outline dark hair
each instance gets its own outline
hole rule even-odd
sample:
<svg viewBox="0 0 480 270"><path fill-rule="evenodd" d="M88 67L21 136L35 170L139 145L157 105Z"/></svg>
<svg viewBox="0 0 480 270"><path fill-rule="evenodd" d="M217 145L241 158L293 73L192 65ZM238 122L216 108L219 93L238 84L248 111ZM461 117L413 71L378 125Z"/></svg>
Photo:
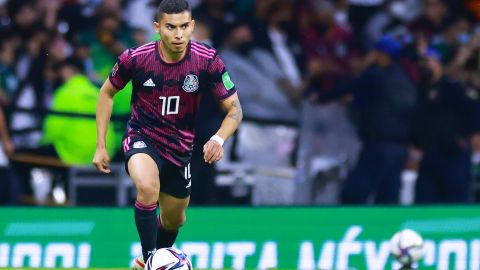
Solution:
<svg viewBox="0 0 480 270"><path fill-rule="evenodd" d="M62 61L55 63L54 63L52 67L54 71L58 72L59 71L63 68L66 67L70 67L74 69L78 72L81 73L85 73L85 67L83 62L79 59L76 57L72 56Z"/></svg>
<svg viewBox="0 0 480 270"><path fill-rule="evenodd" d="M161 19L163 14L176 14L181 13L185 11L191 12L191 7L188 1L186 0L162 0L157 9L157 12L155 16L155 19L158 23Z"/></svg>

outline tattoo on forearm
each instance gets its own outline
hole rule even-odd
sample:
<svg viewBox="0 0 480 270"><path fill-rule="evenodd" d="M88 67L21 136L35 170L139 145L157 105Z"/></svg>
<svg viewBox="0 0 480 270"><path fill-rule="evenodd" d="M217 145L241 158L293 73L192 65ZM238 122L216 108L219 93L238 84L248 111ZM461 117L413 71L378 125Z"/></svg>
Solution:
<svg viewBox="0 0 480 270"><path fill-rule="evenodd" d="M240 123L243 117L243 114L241 106L239 101L237 100L233 100L235 101L232 101L231 105L234 109L233 112L230 113L226 116L233 119L238 123Z"/></svg>

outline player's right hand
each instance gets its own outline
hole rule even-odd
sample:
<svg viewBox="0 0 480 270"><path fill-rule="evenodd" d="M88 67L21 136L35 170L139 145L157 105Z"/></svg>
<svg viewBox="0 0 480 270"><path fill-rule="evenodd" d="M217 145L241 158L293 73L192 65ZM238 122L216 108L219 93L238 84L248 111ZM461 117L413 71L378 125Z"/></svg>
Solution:
<svg viewBox="0 0 480 270"><path fill-rule="evenodd" d="M110 173L111 170L110 169L109 165L110 161L108 153L105 148L97 148L92 162L93 164L97 169L98 170L103 173Z"/></svg>

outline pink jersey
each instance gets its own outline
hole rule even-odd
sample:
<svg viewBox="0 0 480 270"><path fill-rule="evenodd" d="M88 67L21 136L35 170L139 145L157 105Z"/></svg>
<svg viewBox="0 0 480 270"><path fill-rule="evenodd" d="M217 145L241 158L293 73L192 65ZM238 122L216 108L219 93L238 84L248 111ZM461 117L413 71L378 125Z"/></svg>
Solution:
<svg viewBox="0 0 480 270"><path fill-rule="evenodd" d="M149 139L156 147L162 156L178 166L184 166L189 162L193 146L195 121L200 101L203 91L210 91L219 101L227 98L236 92L235 86L231 81L223 62L217 54L216 50L201 43L191 41L187 47L187 52L183 59L175 63L168 63L162 60L159 53L160 40L124 51L120 56L109 77L110 81L115 88L122 89L131 79L133 87L131 106L131 116L127 125L126 137L142 136Z"/></svg>

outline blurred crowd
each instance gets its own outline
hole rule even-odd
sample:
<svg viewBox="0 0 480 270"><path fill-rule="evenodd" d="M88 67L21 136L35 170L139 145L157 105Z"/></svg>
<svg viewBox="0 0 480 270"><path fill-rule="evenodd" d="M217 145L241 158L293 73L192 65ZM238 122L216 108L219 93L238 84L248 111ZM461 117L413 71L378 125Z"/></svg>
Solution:
<svg viewBox="0 0 480 270"><path fill-rule="evenodd" d="M246 120L261 136L249 139L267 143L281 137L282 131L268 129L273 125L293 128L298 131L285 162L274 164L275 156L246 160L257 165L293 167L295 171L292 181L297 197L319 186L310 184L330 165L343 168L329 202L349 204L399 204L402 190L413 174L414 182L409 203L471 203L479 201L480 169L480 1L470 0L191 0L196 27L192 39L211 45L218 50L239 92ZM32 188L24 164L15 160L17 153L31 153L57 157L67 164L90 164L95 148L95 110L98 91L122 51L157 39L152 24L158 0L0 0L0 134L4 154L0 159L2 188L0 199L2 203L19 204L22 196ZM194 181L192 204L223 204L214 180L218 169L202 163L201 150L195 149L192 166ZM128 115L131 89L130 84L115 97L112 125L109 130L109 149L114 161L121 161L121 140ZM203 145L222 120L221 112L214 109L214 100L206 94L203 101L195 145ZM285 148L281 141L276 147Z"/></svg>

